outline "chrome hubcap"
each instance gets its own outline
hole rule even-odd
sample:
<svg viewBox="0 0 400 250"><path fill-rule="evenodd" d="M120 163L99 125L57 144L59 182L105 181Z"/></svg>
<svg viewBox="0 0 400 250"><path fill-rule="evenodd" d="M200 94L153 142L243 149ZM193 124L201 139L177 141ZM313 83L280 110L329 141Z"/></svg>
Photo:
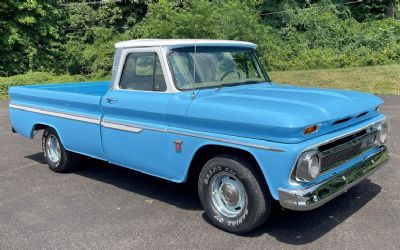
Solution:
<svg viewBox="0 0 400 250"><path fill-rule="evenodd" d="M212 204L219 213L229 218L234 218L241 214L244 209L245 205L247 201L247 195L244 188L242 184L235 176L225 172L216 174L211 180L210 196L212 200Z"/></svg>
<svg viewBox="0 0 400 250"><path fill-rule="evenodd" d="M60 144L58 140L54 135L51 135L47 138L46 143L46 152L50 161L54 163L58 163L60 161L61 157L61 155Z"/></svg>

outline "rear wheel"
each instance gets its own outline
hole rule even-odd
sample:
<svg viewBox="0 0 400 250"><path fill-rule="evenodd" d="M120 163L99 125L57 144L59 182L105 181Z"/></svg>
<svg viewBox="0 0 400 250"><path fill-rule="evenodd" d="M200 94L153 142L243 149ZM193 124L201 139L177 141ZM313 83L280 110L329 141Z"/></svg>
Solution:
<svg viewBox="0 0 400 250"><path fill-rule="evenodd" d="M248 232L263 224L269 218L273 206L272 199L261 175L252 162L233 155L220 155L208 161L200 172L198 183L198 189L201 202L207 216L217 227L229 232L239 234Z"/></svg>
<svg viewBox="0 0 400 250"><path fill-rule="evenodd" d="M56 131L52 128L46 128L43 134L42 141L42 147L45 158L51 170L58 173L63 173L70 172L75 166L77 162L77 155L73 153L66 150L62 144Z"/></svg>

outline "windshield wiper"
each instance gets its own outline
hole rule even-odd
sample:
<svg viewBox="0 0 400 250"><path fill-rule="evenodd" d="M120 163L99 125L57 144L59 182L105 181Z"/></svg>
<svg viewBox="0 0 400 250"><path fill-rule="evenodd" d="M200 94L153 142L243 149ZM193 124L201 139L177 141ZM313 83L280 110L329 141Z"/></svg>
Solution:
<svg viewBox="0 0 400 250"><path fill-rule="evenodd" d="M222 84L214 91L216 92L220 91L222 88L230 86L234 86L243 85L252 84L261 83L265 81L244 81L246 82L232 83L228 83Z"/></svg>
<svg viewBox="0 0 400 250"><path fill-rule="evenodd" d="M214 91L217 92L223 88L225 87L232 86L236 86L242 84L240 83L224 83L226 84L222 84Z"/></svg>

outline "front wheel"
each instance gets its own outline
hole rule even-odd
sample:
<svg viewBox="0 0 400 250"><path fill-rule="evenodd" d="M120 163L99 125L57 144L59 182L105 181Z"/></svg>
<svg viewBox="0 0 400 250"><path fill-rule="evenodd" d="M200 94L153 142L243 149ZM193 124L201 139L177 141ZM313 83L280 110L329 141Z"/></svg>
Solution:
<svg viewBox="0 0 400 250"><path fill-rule="evenodd" d="M56 131L52 128L46 128L43 134L42 141L42 147L45 158L51 170L58 173L63 173L70 172L74 168L77 163L77 155L73 153L66 150L62 144L58 135Z"/></svg>
<svg viewBox="0 0 400 250"><path fill-rule="evenodd" d="M248 232L263 224L267 220L271 213L272 209L272 199L262 177L252 162L232 155L220 155L208 161L203 168L199 176L198 184L198 188L200 200L208 218L219 228L231 233L240 234Z"/></svg>

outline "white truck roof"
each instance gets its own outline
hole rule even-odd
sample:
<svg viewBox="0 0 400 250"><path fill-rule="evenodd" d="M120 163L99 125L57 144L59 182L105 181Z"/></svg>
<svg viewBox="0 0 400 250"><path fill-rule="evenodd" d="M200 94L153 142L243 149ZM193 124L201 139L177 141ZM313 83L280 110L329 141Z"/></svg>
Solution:
<svg viewBox="0 0 400 250"><path fill-rule="evenodd" d="M219 40L197 39L138 39L136 40L132 40L119 42L115 44L116 49L117 48L145 47L159 46L170 47L176 47L195 46L193 45L202 46L231 46L246 47L254 49L258 46L253 43L243 41L223 40Z"/></svg>

